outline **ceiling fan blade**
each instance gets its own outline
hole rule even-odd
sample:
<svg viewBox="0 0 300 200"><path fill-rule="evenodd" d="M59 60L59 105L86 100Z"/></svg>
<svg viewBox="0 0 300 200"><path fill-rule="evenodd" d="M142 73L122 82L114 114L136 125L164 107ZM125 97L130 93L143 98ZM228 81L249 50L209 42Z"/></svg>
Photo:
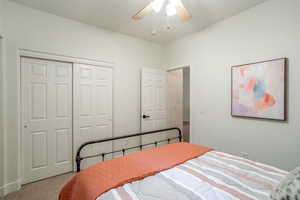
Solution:
<svg viewBox="0 0 300 200"><path fill-rule="evenodd" d="M153 11L153 8L151 3L149 4L144 8L136 14L133 16L132 15L132 19L136 20L140 20L141 19L145 16Z"/></svg>
<svg viewBox="0 0 300 200"><path fill-rule="evenodd" d="M178 15L182 20L186 21L192 18L192 16L190 12L185 8L181 1L178 1L176 4L176 10Z"/></svg>

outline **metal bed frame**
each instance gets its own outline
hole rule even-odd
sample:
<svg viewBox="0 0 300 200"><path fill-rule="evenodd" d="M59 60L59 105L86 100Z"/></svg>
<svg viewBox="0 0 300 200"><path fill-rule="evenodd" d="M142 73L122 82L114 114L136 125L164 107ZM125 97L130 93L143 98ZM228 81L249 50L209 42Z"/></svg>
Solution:
<svg viewBox="0 0 300 200"><path fill-rule="evenodd" d="M155 145L156 148L158 144L162 142L166 142L167 140L168 144L169 144L171 140L176 140L178 139L180 143L182 140L182 133L180 128L174 127L173 128L169 128L165 129L151 131L133 134L131 135L125 135L123 136L106 138L101 140L90 141L83 144L78 148L76 156L76 162L77 172L81 171L80 165L82 160L90 158L98 157L102 157L102 161L104 161L106 155L116 153L121 151L124 157L126 150L130 150L132 149L139 148L140 151L142 151L144 146ZM103 143L105 142L118 140L122 139L135 137L153 134L163 132L170 131L172 130L177 130L178 132L178 136L176 137L166 139L157 141L151 143L143 144L136 146L122 149L105 153L104 152L97 154L89 156L81 156L80 154L83 148L89 145L94 144Z"/></svg>

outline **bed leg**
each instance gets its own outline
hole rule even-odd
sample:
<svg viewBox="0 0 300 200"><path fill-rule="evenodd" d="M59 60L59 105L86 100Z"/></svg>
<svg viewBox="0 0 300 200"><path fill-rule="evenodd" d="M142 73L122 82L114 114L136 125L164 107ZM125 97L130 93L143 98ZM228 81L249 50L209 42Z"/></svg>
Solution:
<svg viewBox="0 0 300 200"><path fill-rule="evenodd" d="M80 170L80 157L77 156L76 159L76 164L77 172L80 172L81 168Z"/></svg>

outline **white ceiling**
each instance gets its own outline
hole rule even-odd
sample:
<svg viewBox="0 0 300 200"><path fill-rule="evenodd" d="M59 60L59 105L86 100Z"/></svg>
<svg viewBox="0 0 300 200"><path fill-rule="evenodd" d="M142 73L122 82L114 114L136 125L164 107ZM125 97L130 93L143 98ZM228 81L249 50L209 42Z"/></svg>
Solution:
<svg viewBox="0 0 300 200"><path fill-rule="evenodd" d="M192 13L193 17L189 22L183 22L176 16L169 18L169 22L172 28L170 30L166 30L167 18L163 11L159 14L154 13L139 21L133 21L130 17L146 5L152 0L13 0L13 1L60 16L68 18L114 31L134 36L159 43L166 43L183 36L186 34L196 32L223 19L230 17L242 11L252 7L267 0L182 0L187 9ZM151 33L153 29L157 29L158 33L154 36Z"/></svg>

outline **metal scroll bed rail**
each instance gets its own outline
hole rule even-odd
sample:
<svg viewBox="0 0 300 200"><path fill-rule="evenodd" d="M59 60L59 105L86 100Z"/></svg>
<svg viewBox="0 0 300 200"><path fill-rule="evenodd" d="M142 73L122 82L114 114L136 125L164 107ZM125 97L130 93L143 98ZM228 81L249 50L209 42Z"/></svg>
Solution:
<svg viewBox="0 0 300 200"><path fill-rule="evenodd" d="M130 150L133 149L138 148L142 150L144 146L153 145L157 146L159 143L168 141L166 142L170 143L171 139L172 140L178 139L181 143L182 139L182 134L180 129L176 127L172 128L170 128L145 132L129 135L107 138L100 140L90 141L83 144L78 148L76 156L76 162L77 172L81 171L81 167L80 165L82 160L90 158L98 157L102 157L102 161L104 161L106 155L121 152L122 152L124 157L126 150ZM153 134L163 132L171 131L174 130L178 131L178 136L162 140L156 141L151 143L143 144L137 146L126 148L119 150L108 152L103 152L98 154L87 156L82 156L80 155L83 148L89 145L94 144L103 143L105 142L118 140L122 139L135 137Z"/></svg>

